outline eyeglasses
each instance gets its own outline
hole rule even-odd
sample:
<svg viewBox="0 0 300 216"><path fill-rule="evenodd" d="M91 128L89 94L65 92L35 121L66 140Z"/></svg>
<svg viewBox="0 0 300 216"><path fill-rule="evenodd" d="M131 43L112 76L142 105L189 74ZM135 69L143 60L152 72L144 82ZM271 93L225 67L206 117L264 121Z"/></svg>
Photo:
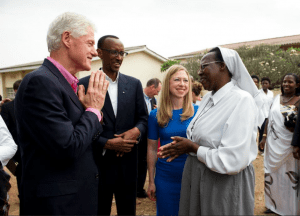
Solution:
<svg viewBox="0 0 300 216"><path fill-rule="evenodd" d="M203 64L200 65L200 70L199 68L198 73L201 71L203 71L209 64L216 63L221 63L221 61L214 61L212 62L211 62Z"/></svg>
<svg viewBox="0 0 300 216"><path fill-rule="evenodd" d="M108 52L112 55L116 57L119 55L123 57L125 57L129 54L126 52L122 52L124 51L119 52L116 50L112 50L100 48L102 50L104 50Z"/></svg>

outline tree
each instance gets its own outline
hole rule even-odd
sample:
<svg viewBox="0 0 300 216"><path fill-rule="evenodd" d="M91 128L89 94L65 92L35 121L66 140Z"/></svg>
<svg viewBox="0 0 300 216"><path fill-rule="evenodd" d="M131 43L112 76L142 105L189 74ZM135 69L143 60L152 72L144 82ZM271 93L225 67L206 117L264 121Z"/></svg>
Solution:
<svg viewBox="0 0 300 216"><path fill-rule="evenodd" d="M292 49L288 49L287 51L280 49L280 45L259 45L251 48L244 46L237 49L236 50L239 54L243 61L250 74L252 75L254 74L259 76L260 78L265 77L269 77L272 83L277 84L277 88L280 83L281 83L281 79L285 74L290 73L294 73L298 75L300 74L300 69L298 66L300 62L300 58L299 54L296 50Z"/></svg>
<svg viewBox="0 0 300 216"><path fill-rule="evenodd" d="M200 66L200 62L202 58L205 54L198 54L191 58L187 59L187 63L184 64L184 67L186 67L187 71L193 76L194 80L199 80L198 69L199 71Z"/></svg>
<svg viewBox="0 0 300 216"><path fill-rule="evenodd" d="M178 60L169 60L165 62L161 65L161 72L164 72L165 71L170 67L175 64L180 64L180 61Z"/></svg>
<svg viewBox="0 0 300 216"><path fill-rule="evenodd" d="M251 75L255 74L259 76L260 78L265 77L269 77L272 83L279 85L283 76L288 73L294 73L300 75L300 48L291 48L286 51L280 49L280 45L267 45L263 44L258 46L250 47L244 46L237 49L236 50L239 54L250 74ZM200 60L206 53L202 54L196 55L192 58L188 59L184 65L193 77L196 79L198 78L197 72L200 67Z"/></svg>

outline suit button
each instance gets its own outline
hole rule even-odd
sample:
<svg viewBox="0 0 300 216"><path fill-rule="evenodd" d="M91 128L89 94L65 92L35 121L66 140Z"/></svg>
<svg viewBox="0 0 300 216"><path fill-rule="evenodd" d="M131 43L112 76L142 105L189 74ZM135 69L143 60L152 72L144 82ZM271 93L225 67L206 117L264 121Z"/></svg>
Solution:
<svg viewBox="0 0 300 216"><path fill-rule="evenodd" d="M99 178L99 174L96 174L95 177L97 180Z"/></svg>

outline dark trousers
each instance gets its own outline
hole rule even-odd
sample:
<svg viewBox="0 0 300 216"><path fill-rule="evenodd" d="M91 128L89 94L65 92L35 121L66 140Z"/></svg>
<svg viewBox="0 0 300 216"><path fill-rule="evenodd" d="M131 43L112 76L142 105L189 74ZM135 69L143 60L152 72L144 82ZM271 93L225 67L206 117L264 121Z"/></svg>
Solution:
<svg viewBox="0 0 300 216"><path fill-rule="evenodd" d="M139 143L138 146L138 171L137 188L137 193L139 193L143 192L144 188L144 186L147 174L147 140L143 140L145 141Z"/></svg>
<svg viewBox="0 0 300 216"><path fill-rule="evenodd" d="M20 186L21 182L22 170L22 164L19 163L16 168L16 172L15 175L16 173L16 177L18 190L19 194L20 192Z"/></svg>
<svg viewBox="0 0 300 216"><path fill-rule="evenodd" d="M259 142L257 143L260 143L263 137L263 135L265 127L266 121L267 120L266 118L264 122L261 127L262 128L258 128L259 134ZM259 148L259 145L258 147L259 151L264 152L264 151Z"/></svg>
<svg viewBox="0 0 300 216"><path fill-rule="evenodd" d="M98 211L98 215L110 215L113 196L114 193L115 197L115 198L117 210L117 214L120 215L136 215L136 182L129 183L125 183L124 179L118 179L115 184L109 184L101 183L99 189L99 198Z"/></svg>

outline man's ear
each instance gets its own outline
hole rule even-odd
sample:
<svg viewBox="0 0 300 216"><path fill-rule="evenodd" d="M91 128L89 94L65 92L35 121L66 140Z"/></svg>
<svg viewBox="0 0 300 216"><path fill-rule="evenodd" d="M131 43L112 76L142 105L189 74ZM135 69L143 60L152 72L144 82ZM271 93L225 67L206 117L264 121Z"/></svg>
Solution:
<svg viewBox="0 0 300 216"><path fill-rule="evenodd" d="M102 58L102 50L98 48L96 49L98 50L96 50L98 54L98 56L101 60Z"/></svg>
<svg viewBox="0 0 300 216"><path fill-rule="evenodd" d="M71 44L71 33L69 31L65 31L61 36L61 42L66 46L64 47L70 48Z"/></svg>

